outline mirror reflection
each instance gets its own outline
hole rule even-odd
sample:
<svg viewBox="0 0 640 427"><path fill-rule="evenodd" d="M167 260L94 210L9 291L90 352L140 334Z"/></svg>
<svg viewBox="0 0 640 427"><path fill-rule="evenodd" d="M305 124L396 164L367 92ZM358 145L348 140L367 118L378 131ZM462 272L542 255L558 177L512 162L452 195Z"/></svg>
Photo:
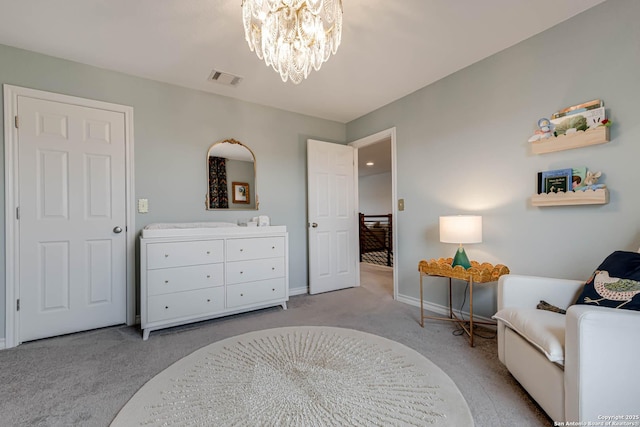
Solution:
<svg viewBox="0 0 640 427"><path fill-rule="evenodd" d="M239 141L232 139L227 139L213 144L207 152L208 190L206 206L208 210L223 209L237 209L254 210L258 209L256 186L255 157L252 151Z"/></svg>

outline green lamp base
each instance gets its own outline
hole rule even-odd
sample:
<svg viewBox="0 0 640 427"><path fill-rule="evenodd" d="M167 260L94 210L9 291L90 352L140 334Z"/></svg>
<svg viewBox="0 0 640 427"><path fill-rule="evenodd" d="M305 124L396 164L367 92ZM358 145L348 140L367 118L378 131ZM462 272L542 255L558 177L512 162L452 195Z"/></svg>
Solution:
<svg viewBox="0 0 640 427"><path fill-rule="evenodd" d="M462 266L465 269L471 268L471 264L462 246L460 246L457 251L451 265L454 267L458 265Z"/></svg>

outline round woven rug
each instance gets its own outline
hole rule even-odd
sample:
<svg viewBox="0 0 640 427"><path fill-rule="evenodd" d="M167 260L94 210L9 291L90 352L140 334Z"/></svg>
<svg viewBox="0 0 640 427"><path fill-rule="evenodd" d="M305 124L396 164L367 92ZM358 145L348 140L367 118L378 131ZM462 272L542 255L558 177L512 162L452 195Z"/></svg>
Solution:
<svg viewBox="0 0 640 427"><path fill-rule="evenodd" d="M378 336L349 329L326 327L286 327L252 332L220 341L202 348L178 361L145 384L121 410L111 426L307 426L405 426L473 426L472 418L466 402L453 381L437 366L417 352L399 343Z"/></svg>

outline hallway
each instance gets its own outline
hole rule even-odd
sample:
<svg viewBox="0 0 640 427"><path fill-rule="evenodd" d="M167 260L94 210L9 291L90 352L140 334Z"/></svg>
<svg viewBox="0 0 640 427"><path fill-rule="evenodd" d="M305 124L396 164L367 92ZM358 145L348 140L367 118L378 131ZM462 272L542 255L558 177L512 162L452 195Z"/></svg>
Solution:
<svg viewBox="0 0 640 427"><path fill-rule="evenodd" d="M393 299L393 269L389 267L376 265L362 262L360 264L360 278L361 286L371 291L375 294L380 295L386 298Z"/></svg>

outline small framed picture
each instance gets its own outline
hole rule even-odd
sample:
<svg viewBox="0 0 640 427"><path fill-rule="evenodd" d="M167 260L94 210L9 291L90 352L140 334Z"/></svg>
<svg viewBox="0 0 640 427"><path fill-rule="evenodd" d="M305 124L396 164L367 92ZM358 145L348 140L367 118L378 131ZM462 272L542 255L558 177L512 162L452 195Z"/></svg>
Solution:
<svg viewBox="0 0 640 427"><path fill-rule="evenodd" d="M567 192L572 190L572 182L573 170L569 168L567 169L562 169L546 171L542 172L541 182L544 193L559 192Z"/></svg>
<svg viewBox="0 0 640 427"><path fill-rule="evenodd" d="M249 204L250 202L249 184L240 182L232 182L232 202L242 204Z"/></svg>

